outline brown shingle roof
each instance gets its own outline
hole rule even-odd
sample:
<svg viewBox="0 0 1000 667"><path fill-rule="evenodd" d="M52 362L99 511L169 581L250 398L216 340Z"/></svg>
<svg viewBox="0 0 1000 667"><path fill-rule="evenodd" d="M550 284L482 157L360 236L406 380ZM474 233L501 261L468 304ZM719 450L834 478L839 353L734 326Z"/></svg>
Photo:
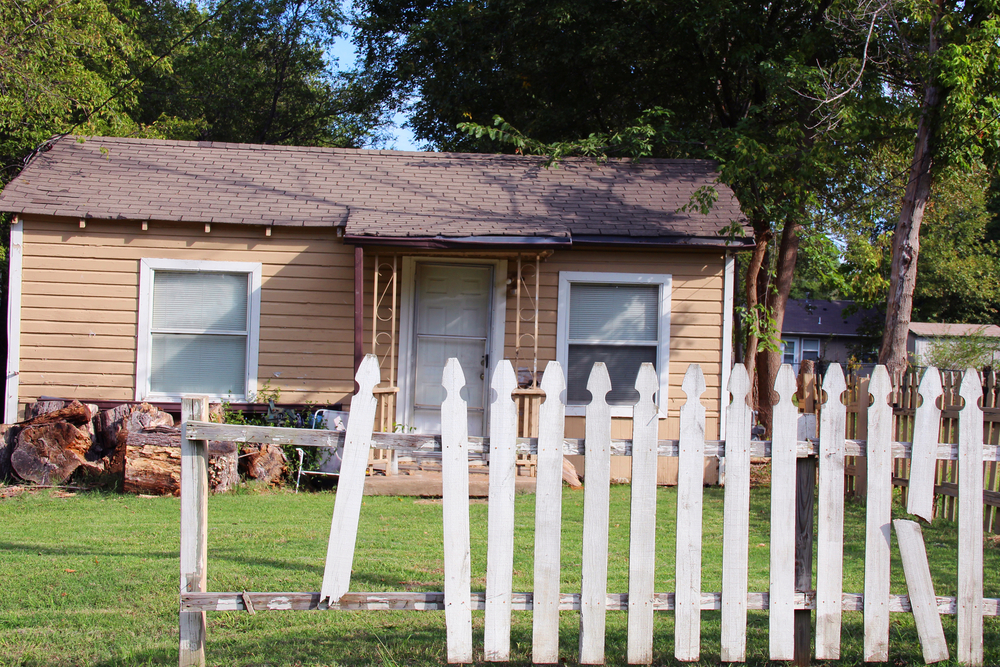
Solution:
<svg viewBox="0 0 1000 667"><path fill-rule="evenodd" d="M735 220L745 222L732 191L716 182L713 162L694 160L612 160L602 165L588 159L566 159L557 168L545 169L542 157L333 149L95 137L80 141L71 137L54 142L51 149L37 156L0 195L0 209L14 212L90 218L311 226L344 226L347 235L394 237L540 236L556 237L597 236L720 240L717 232ZM679 212L699 187L715 184L720 198L709 213Z"/></svg>

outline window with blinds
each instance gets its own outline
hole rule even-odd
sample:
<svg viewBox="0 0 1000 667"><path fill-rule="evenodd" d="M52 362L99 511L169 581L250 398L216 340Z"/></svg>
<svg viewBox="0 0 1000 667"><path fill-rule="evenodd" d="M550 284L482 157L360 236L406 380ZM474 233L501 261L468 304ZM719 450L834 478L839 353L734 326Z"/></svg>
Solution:
<svg viewBox="0 0 1000 667"><path fill-rule="evenodd" d="M590 395L585 387L594 362L603 362L607 365L613 389L606 397L610 405L633 405L638 399L638 392L633 388L641 363L648 362L657 365L659 337L659 320L660 286L656 284L602 284L574 283L570 285L568 327L567 400L572 403L589 403Z"/></svg>
<svg viewBox="0 0 1000 667"><path fill-rule="evenodd" d="M147 396L176 398L186 393L197 393L220 397L247 398L255 388L248 385L256 375L256 357L259 308L260 264L246 263L161 260L143 260L140 295L140 345L137 374L137 400Z"/></svg>
<svg viewBox="0 0 1000 667"><path fill-rule="evenodd" d="M154 271L151 334L150 391L160 394L174 394L198 392L216 395L245 395L247 343L249 333L248 310L248 275L244 273L215 273Z"/></svg>

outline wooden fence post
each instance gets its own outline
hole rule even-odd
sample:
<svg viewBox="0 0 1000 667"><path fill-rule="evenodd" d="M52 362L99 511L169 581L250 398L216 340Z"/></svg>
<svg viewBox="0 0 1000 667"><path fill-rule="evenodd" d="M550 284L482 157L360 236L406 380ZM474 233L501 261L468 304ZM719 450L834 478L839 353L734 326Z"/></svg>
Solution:
<svg viewBox="0 0 1000 667"><path fill-rule="evenodd" d="M655 561L657 444L659 421L659 410L653 399L660 386L652 363L643 363L640 368L635 386L640 396L633 413L633 433L628 601L627 657L629 664L651 664L653 660L653 608Z"/></svg>
<svg viewBox="0 0 1000 667"><path fill-rule="evenodd" d="M864 661L869 662L883 662L888 660L890 572L890 530L892 482L892 465L891 442L892 410L887 400L892 388L890 377L884 366L877 366L873 372L870 385L873 402L869 409L867 448L867 480L864 607Z"/></svg>
<svg viewBox="0 0 1000 667"><path fill-rule="evenodd" d="M814 508L817 466L817 458L813 456L796 459L795 548L795 592L809 592L812 588L812 571L814 531ZM810 609L796 609L794 613L795 635L794 639L795 653L794 660L795 664L804 667L811 663L812 615ZM816 435L816 414L811 411L798 416L797 440L801 441L814 439ZM806 379L807 383L815 377L810 374Z"/></svg>
<svg viewBox="0 0 1000 667"><path fill-rule="evenodd" d="M494 368L491 383L495 395L490 412L490 456L486 600L484 632L484 653L487 661L509 661L514 540L514 492L516 469L516 442L517 410L511 394L517 387L516 375L509 360L500 360Z"/></svg>
<svg viewBox="0 0 1000 667"><path fill-rule="evenodd" d="M207 396L183 397L182 406L181 460L180 592L205 592L207 583L207 544L208 442L204 440L188 440L186 436L187 422L191 420L209 421L209 400ZM205 667L206 620L204 611L179 611L179 667Z"/></svg>
<svg viewBox="0 0 1000 667"><path fill-rule="evenodd" d="M840 398L847 388L841 367L835 364L828 368L823 387L827 397L821 411L820 431L819 500L816 599L816 658L820 660L840 659L843 588L843 543L845 443L846 407Z"/></svg>
<svg viewBox="0 0 1000 667"><path fill-rule="evenodd" d="M721 658L722 662L745 662L746 651L747 597L748 582L750 458L752 415L746 399L751 390L750 381L745 366L736 363L731 376L729 390L733 402L728 406L725 456L728 463L728 477L724 493L723 567L722 575Z"/></svg>
<svg viewBox="0 0 1000 667"><path fill-rule="evenodd" d="M588 380L587 388L593 398L586 408L585 440L586 444L586 483L584 489L584 511L579 659L581 664L603 664L606 622L609 525L611 417L606 395L612 388L606 365L598 361L593 367Z"/></svg>
<svg viewBox="0 0 1000 667"><path fill-rule="evenodd" d="M790 365L782 364L773 387L779 399L773 406L770 530L770 578L768 611L769 623L769 656L771 660L794 660L795 530L795 514L788 509L795 506L797 437L797 410L792 401L796 386L794 374Z"/></svg>
<svg viewBox="0 0 1000 667"><path fill-rule="evenodd" d="M457 358L449 358L443 372L443 385L447 394L442 403L442 464L443 552L445 572L444 591L447 646L447 659L449 663L472 663L471 580L469 506L468 430L467 403L459 394L467 382Z"/></svg>
<svg viewBox="0 0 1000 667"><path fill-rule="evenodd" d="M546 366L541 385L546 397L539 409L537 476L535 500L534 590L533 599L533 648L532 659L534 664L554 664L559 662L559 626L561 541L562 518L561 514L562 488L563 443L565 424L565 407L563 395L566 387L565 376L559 363L551 360Z"/></svg>
<svg viewBox="0 0 1000 667"><path fill-rule="evenodd" d="M373 389L380 380L380 371L377 356L370 354L365 356L356 375L357 392L352 400L333 515L321 590L321 599L332 605L338 601L349 589L364 487L365 473L371 448L372 432L377 404Z"/></svg>
<svg viewBox="0 0 1000 667"><path fill-rule="evenodd" d="M976 370L968 367L961 382L960 395L965 400L959 416L958 495L959 514L958 519L958 557L957 662L970 665L982 665L984 660L983 639L983 474L983 418L978 402L982 395L982 387Z"/></svg>

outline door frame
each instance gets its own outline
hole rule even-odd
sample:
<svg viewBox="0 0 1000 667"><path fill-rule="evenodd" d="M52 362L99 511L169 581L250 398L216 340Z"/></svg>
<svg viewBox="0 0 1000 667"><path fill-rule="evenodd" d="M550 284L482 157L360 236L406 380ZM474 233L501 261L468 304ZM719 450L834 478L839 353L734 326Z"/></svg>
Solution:
<svg viewBox="0 0 1000 667"><path fill-rule="evenodd" d="M489 336L489 352L492 366L503 358L506 314L506 303L508 279L506 259L459 258L443 256L408 256L402 258L400 314L400 330L397 365L399 393L396 405L395 423L410 426L413 422L413 399L415 376L414 362L415 270L418 263L450 264L455 265L490 265L494 267L494 279L492 284ZM487 369L484 415L484 434L488 432L490 395L488 390L492 379L492 368Z"/></svg>

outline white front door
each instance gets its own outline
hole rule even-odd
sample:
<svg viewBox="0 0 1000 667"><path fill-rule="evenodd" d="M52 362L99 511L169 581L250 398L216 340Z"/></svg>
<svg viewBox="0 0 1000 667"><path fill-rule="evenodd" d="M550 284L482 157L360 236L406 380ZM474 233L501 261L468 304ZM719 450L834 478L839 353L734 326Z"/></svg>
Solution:
<svg viewBox="0 0 1000 667"><path fill-rule="evenodd" d="M414 428L421 433L441 433L440 406L446 394L441 384L444 365L448 358L457 356L466 379L465 397L469 407L469 435L478 436L484 433L486 421L487 380L491 345L491 316L493 305L494 266L479 264L446 264L421 262L416 264L414 278L413 337L414 362L413 391L410 395L410 405Z"/></svg>

